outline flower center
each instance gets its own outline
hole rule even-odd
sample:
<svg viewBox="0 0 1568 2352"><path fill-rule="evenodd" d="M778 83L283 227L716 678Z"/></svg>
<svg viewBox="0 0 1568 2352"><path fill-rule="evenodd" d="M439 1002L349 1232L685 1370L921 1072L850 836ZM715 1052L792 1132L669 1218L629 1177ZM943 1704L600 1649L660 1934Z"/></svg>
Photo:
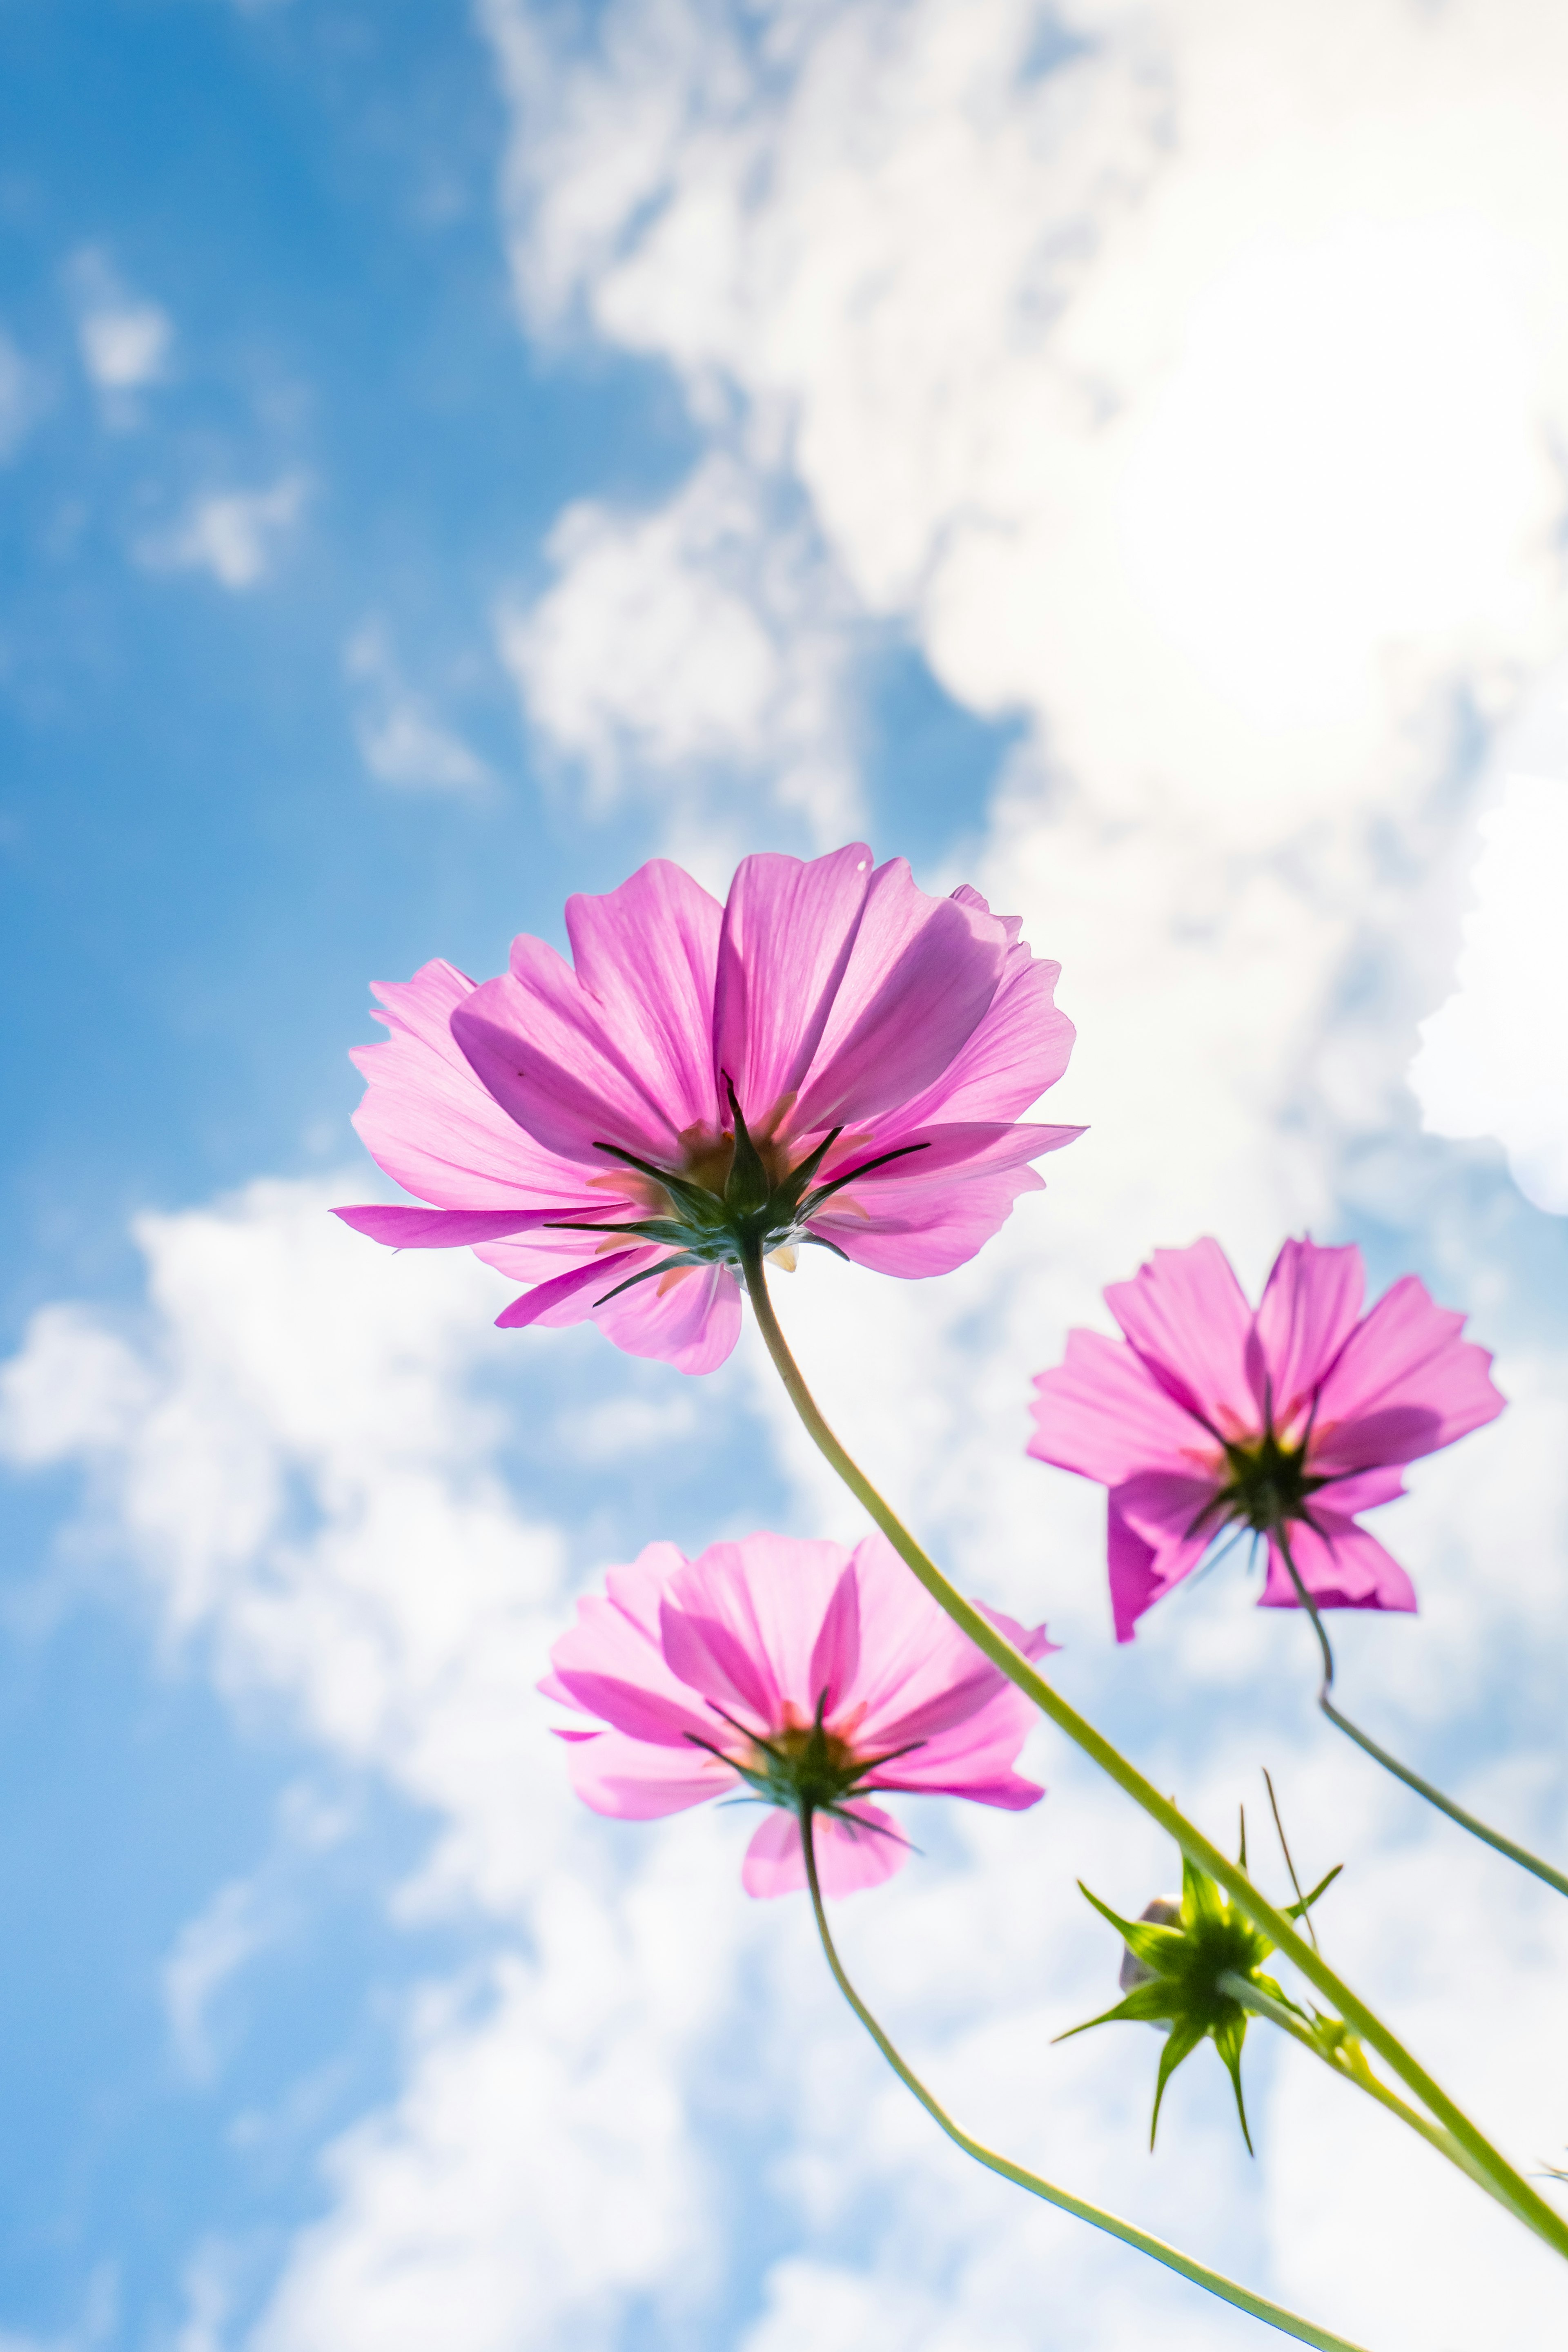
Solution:
<svg viewBox="0 0 1568 2352"><path fill-rule="evenodd" d="M873 1766L874 1759L857 1758L847 1741L817 1720L807 1726L791 1726L756 1744L749 1762L737 1767L765 1800L797 1812L806 1808L829 1813L837 1809Z"/></svg>
<svg viewBox="0 0 1568 2352"><path fill-rule="evenodd" d="M1306 1471L1306 1445L1286 1446L1270 1427L1260 1437L1223 1441L1228 1479L1215 1498L1215 1507L1228 1519L1243 1523L1265 1534L1276 1524L1304 1518L1307 1497L1328 1482Z"/></svg>

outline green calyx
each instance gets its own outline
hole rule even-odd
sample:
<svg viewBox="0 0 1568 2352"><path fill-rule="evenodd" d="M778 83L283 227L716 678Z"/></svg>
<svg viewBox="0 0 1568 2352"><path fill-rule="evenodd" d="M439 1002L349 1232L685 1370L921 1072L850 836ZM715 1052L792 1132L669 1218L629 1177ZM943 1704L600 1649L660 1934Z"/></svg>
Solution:
<svg viewBox="0 0 1568 2352"><path fill-rule="evenodd" d="M1281 1524L1307 1518L1307 1499L1328 1481L1306 1472L1306 1441L1295 1446L1284 1445L1270 1426L1256 1440L1223 1442L1228 1480L1206 1508L1205 1517L1212 1514L1218 1521L1239 1522L1265 1535Z"/></svg>
<svg viewBox="0 0 1568 2352"><path fill-rule="evenodd" d="M1312 2022L1262 1969L1274 1946L1229 1900L1217 1883L1184 1858L1183 1892L1176 1918L1168 1922L1154 1918L1125 1921L1081 1884L1085 1897L1121 1935L1140 1977L1114 2007L1057 2038L1062 2040L1103 2023L1123 2021L1168 2025L1169 2032L1159 2062L1149 2145L1154 2145L1164 2093L1171 2075L1205 2040L1212 2040L1231 2077L1244 2140L1252 2153L1240 2075L1240 2056L1249 2015L1257 2009L1282 2011L1306 2026ZM1293 1919L1305 1916L1338 1870L1284 1914ZM1258 1996L1254 2005L1238 1997L1243 1989Z"/></svg>
<svg viewBox="0 0 1568 2352"><path fill-rule="evenodd" d="M791 1727L766 1737L747 1732L752 1752L745 1761L728 1754L726 1759L760 1801L782 1807L802 1816L819 1813L853 1820L847 1803L875 1770L911 1750L905 1748L873 1756L856 1756L841 1738L826 1727L823 1720L827 1694L821 1695L811 1724Z"/></svg>
<svg viewBox="0 0 1568 2352"><path fill-rule="evenodd" d="M843 1255L831 1240L809 1230L809 1220L847 1185L897 1159L927 1148L925 1142L900 1147L862 1161L819 1184L814 1179L843 1129L836 1126L793 1167L777 1173L772 1152L760 1150L747 1127L732 1082L725 1080L733 1123L716 1148L703 1153L700 1170L668 1170L605 1141L594 1148L661 1187L669 1207L643 1217L620 1222L557 1221L549 1229L625 1236L628 1244L653 1244L675 1253L609 1289L597 1305L645 1280L663 1276L675 1267L758 1262L774 1251L808 1242Z"/></svg>

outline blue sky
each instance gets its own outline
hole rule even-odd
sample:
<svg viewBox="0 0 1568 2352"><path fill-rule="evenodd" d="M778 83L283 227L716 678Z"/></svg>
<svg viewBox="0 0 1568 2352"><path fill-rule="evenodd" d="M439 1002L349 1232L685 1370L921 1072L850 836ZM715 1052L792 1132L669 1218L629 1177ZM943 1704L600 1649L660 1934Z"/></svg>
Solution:
<svg viewBox="0 0 1568 2352"><path fill-rule="evenodd" d="M701 1391L582 1333L495 1337L486 1273L380 1257L324 1214L372 1184L349 1129L367 988L438 953L486 975L520 929L562 941L561 901L671 850L720 885L737 848L870 839L936 888L971 876L1061 961L1082 1045L1052 1113L1092 1127L983 1261L941 1286L806 1280L787 1304L826 1395L976 1589L1061 1630L1080 1698L1224 1822L1271 1754L1309 1834L1361 1871L1345 1949L1535 2156L1568 2140L1538 2088L1563 1937L1552 1916L1322 1748L1299 1629L1251 1617L1239 1559L1119 1656L1109 1648L1093 1496L1021 1460L1027 1379L1150 1246L1216 1230L1254 1284L1287 1229L1363 1242L1375 1284L1416 1265L1502 1360L1509 1419L1416 1482L1394 1545L1431 1604L1416 1627L1348 1627L1344 1672L1392 1736L1543 1842L1560 1815L1564 1236L1551 1185L1517 1189L1475 1086L1426 1132L1406 1077L1421 1022L1450 997L1478 829L1517 769L1568 776L1559 430L1568 417L1555 33L1528 5L1419 11L1155 9L1145 38L1102 5L551 8L0 3L0 947L12 1013L5 1091L3 1759L0 2346L286 2352L448 2340L453 2348L820 2345L912 2352L1026 2342L1042 2273L1061 2347L1112 2352L1149 2324L1194 2349L1242 2336L1126 2263L954 2178L839 2022L796 1917L742 1903L723 1818L629 1835L570 1811L530 1685L577 1586L655 1534L690 1546L758 1522L852 1535L746 1349ZM859 1960L977 2112L1285 2295L1310 2296L1389 2155L1260 2052L1264 2164L1248 2169L1196 2065L1165 2129L1225 2195L1138 2153L1147 2053L1047 2048L1111 1967L1071 1888L1080 1866L1116 1902L1169 1867L1064 1756L1040 1749L1053 1797L1026 1832L922 1820L929 1874L856 1911ZM1323 2315L1396 2348L1496 2294L1526 2340L1556 2324L1555 2288L1413 2170ZM1457 1889L1464 1932L1443 1965L1411 1958L1436 1884ZM1449 2244L1421 2305L1388 2301L1436 2213ZM1460 1995L1501 1969L1511 1990L1483 2029Z"/></svg>

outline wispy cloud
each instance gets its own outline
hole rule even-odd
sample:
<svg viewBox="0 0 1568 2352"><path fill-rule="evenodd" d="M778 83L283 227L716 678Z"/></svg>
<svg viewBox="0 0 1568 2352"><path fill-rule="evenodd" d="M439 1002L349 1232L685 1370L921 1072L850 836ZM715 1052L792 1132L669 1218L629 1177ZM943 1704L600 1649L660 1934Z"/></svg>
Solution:
<svg viewBox="0 0 1568 2352"><path fill-rule="evenodd" d="M85 372L103 400L106 414L113 424L133 423L140 413L135 396L168 377L174 339L173 320L161 305L128 289L104 251L91 247L75 256L68 273L77 306L78 347Z"/></svg>
<svg viewBox="0 0 1568 2352"><path fill-rule="evenodd" d="M370 622L353 635L344 652L344 669L354 688L354 730L361 756L369 772L382 782L401 790L471 793L484 788L492 781L489 768L461 735L441 718L429 700L406 681L381 625Z"/></svg>
<svg viewBox="0 0 1568 2352"><path fill-rule="evenodd" d="M497 616L497 643L539 741L586 780L589 812L600 815L634 797L647 798L685 836L725 832L724 812L737 814L737 788L795 816L808 838L823 846L859 821L848 677L855 612L787 485L731 453L716 452L665 505L641 512L585 501L564 513L549 543L555 583L532 604L507 604Z"/></svg>
<svg viewBox="0 0 1568 2352"><path fill-rule="evenodd" d="M166 530L148 534L136 543L137 561L152 572L204 571L231 593L247 590L267 579L305 504L309 486L304 474L289 471L267 489L213 492L194 499L183 517Z"/></svg>

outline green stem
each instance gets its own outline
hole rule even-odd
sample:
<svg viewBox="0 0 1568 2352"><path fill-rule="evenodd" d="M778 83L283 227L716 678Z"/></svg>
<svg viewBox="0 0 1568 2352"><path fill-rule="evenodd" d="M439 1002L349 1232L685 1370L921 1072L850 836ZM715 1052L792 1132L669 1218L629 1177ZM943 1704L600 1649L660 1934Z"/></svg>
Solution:
<svg viewBox="0 0 1568 2352"><path fill-rule="evenodd" d="M775 1316L759 1254L753 1250L742 1264L746 1285L767 1347L797 1412L816 1445L933 1598L986 1656L1173 1839L1194 1863L1225 1888L1239 1906L1447 2128L1518 2214L1559 2253L1568 2260L1568 2223L1514 2170L1405 2047L1237 1866L1075 1710L944 1576L844 1449L821 1414L792 1356Z"/></svg>
<svg viewBox="0 0 1568 2352"><path fill-rule="evenodd" d="M1323 2045L1304 2021L1251 1981L1233 1971L1223 1971L1216 1980L1217 1989L1281 2028L1323 2063L1337 2078L1360 2088L1467 2173L1516 2219L1523 2218L1512 2200L1508 2198L1448 2133L1422 2116L1375 2075L1363 2056L1359 2064L1343 2063Z"/></svg>
<svg viewBox="0 0 1568 2352"><path fill-rule="evenodd" d="M828 1925L816 1862L811 1811L804 1808L801 1819L802 1845L816 1924L828 1964L844 1998L897 2076L955 2145L978 2163L1051 2205L1103 2231L1245 2313L1300 2342L1327 2352L1358 2352L1346 2339L1321 2328L1247 2289L1128 2221L1057 2187L984 2146L961 2129L908 2065L856 1991L841 1964Z"/></svg>
<svg viewBox="0 0 1568 2352"><path fill-rule="evenodd" d="M1339 1710L1330 1697L1334 1674L1334 1659L1322 1616L1295 1564L1283 1521L1274 1521L1273 1533L1300 1603L1310 1615L1319 1643L1323 1666L1317 1703L1323 1715L1385 1769L1462 1828L1564 1895L1568 1895L1568 1876L1468 1812L1413 1769L1401 1763Z"/></svg>

